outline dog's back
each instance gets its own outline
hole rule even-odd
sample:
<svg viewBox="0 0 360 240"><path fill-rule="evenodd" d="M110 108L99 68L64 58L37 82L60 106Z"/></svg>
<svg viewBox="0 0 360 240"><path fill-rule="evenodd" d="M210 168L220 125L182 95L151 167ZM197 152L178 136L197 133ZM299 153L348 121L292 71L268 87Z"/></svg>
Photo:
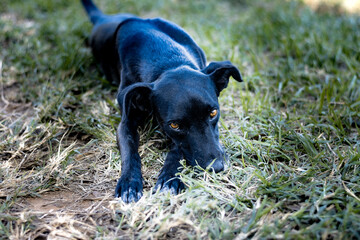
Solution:
<svg viewBox="0 0 360 240"><path fill-rule="evenodd" d="M160 18L152 19L142 19L130 14L105 15L89 0L81 0L94 26L91 36L90 43L95 57L101 64L102 69L109 81L116 83L121 79L121 89L136 82L152 82L156 80L162 72L176 68L180 66L188 66L193 69L199 70L205 67L206 61L204 53L188 34L178 26L170 22ZM123 74L118 71L121 69Z"/></svg>
<svg viewBox="0 0 360 240"><path fill-rule="evenodd" d="M119 47L120 61L125 72L131 72L131 76L123 76L126 84L131 84L135 82L153 82L165 71L177 68L181 66L187 66L193 69L199 70L205 67L205 57L202 51L190 37L179 27L174 24L162 19L148 19L132 18L125 21L119 29L117 36L117 44Z"/></svg>

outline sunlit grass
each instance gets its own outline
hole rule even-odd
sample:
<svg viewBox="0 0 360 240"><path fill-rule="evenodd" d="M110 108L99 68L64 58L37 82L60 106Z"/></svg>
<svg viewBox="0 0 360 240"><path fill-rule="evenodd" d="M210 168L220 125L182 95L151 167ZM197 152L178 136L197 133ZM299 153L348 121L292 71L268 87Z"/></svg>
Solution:
<svg viewBox="0 0 360 240"><path fill-rule="evenodd" d="M100 73L87 45L91 27L79 2L66 0L50 1L41 0L25 1L4 0L0 4L0 139L0 238L33 238L43 236L77 238L115 238L238 239L255 238L280 239L360 239L360 138L360 18L331 5L313 10L303 3L296 1L149 1L95 1L103 10L110 13L122 11L149 17L164 17L180 25L188 31L205 51L209 61L218 60L230 60L239 67L244 77L243 84L232 81L220 97L222 116L220 123L221 140L231 159L230 168L219 174L200 172L185 166L180 175L187 187L186 191L177 196L151 193L168 147L160 130L149 124L142 133L139 151L143 159L144 195L140 202L127 205L111 197L119 174L121 160L116 146L115 129L120 120L115 100L117 86L111 86ZM40 211L28 203L28 199L65 191L76 197L72 206L66 197L47 200L47 208L54 207L52 211Z"/></svg>

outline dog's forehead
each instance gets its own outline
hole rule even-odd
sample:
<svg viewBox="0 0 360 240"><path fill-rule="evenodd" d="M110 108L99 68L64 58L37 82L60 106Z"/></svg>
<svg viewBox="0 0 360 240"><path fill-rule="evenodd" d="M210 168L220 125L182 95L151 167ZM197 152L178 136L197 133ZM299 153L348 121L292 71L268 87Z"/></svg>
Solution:
<svg viewBox="0 0 360 240"><path fill-rule="evenodd" d="M163 119L172 120L180 119L185 118L191 116L191 117L203 115L207 115L209 111L213 108L218 108L218 103L216 95L211 88L207 89L202 85L194 85L190 88L184 84L170 84L166 86L164 84L163 88L158 88L155 92L156 104L158 111L162 116Z"/></svg>
<svg viewBox="0 0 360 240"><path fill-rule="evenodd" d="M210 109L218 106L215 83L206 75L201 72L186 67L182 67L168 72L161 77L154 87L154 94L155 106L157 107L158 111L162 118L178 118L190 116L200 115L203 113L207 113Z"/></svg>

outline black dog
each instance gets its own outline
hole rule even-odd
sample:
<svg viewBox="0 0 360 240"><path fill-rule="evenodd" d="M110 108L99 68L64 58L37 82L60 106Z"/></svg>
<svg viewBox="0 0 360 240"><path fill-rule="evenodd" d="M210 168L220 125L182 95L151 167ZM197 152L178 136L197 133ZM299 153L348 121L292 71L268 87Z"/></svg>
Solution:
<svg viewBox="0 0 360 240"><path fill-rule="evenodd" d="M193 166L198 165L203 168L211 167L215 172L222 171L227 157L220 143L217 123L220 116L218 100L219 93L227 87L230 75L239 82L243 80L238 69L228 61L220 62L213 62L206 66L206 59L202 50L184 30L172 23L162 19L141 19L131 14L122 14L111 16L103 14L90 0L81 0L94 26L90 41L93 53L108 80L119 85L117 100L122 114L122 118L117 131L117 139L122 161L121 175L115 191L115 197L121 197L124 202L138 201L141 197L143 188L141 169L141 161L138 151L139 137L137 129L149 115L153 115L159 125L172 142L172 148L168 154L154 189L167 190L177 194L184 188L184 184L175 176L180 166L180 160L185 159L187 163Z"/></svg>

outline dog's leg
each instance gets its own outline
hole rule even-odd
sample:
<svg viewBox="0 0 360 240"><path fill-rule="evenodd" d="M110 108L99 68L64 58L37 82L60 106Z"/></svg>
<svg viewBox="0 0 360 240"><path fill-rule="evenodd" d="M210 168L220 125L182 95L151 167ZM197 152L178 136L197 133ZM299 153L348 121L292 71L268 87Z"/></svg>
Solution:
<svg viewBox="0 0 360 240"><path fill-rule="evenodd" d="M93 31L91 35L90 43L92 50L92 52L95 58L100 65L102 71L105 75L106 78L110 83L118 85L120 81L120 74L119 70L121 67L117 50L115 42L116 37L116 33L119 23L115 22L110 22L94 27Z"/></svg>
<svg viewBox="0 0 360 240"><path fill-rule="evenodd" d="M140 157L138 153L139 137L137 130L137 126L136 122L131 122L127 120L123 120L119 125L117 132L117 138L118 146L120 150L122 163L121 168L121 176L118 181L117 186L115 192L115 197L120 197L125 203L129 203L133 201L137 201L141 198L142 194L143 187L141 169L141 161Z"/></svg>
<svg viewBox="0 0 360 240"><path fill-rule="evenodd" d="M102 70L106 78L111 84L118 85L120 81L120 77L119 68L120 68L119 64L117 65L116 66L117 62L113 61L101 61L100 64Z"/></svg>
<svg viewBox="0 0 360 240"><path fill-rule="evenodd" d="M161 190L159 191L171 191L171 193L175 194L179 194L184 187L183 183L179 178L175 176L179 171L179 167L181 166L180 161L182 159L182 155L177 147L173 147L166 157L164 165L160 173L159 177L155 186L155 191L159 189Z"/></svg>
<svg viewBox="0 0 360 240"><path fill-rule="evenodd" d="M141 171L141 160L138 152L139 140L139 135L137 131L138 126L142 125L142 124L151 111L150 96L153 87L149 84L139 83L131 86L122 91L119 91L117 99L122 113L121 121L117 130L117 140L119 151L120 149L122 163L121 176L118 182L115 192L115 197L121 197L124 202L128 203L133 201L137 201L141 198L143 187Z"/></svg>

